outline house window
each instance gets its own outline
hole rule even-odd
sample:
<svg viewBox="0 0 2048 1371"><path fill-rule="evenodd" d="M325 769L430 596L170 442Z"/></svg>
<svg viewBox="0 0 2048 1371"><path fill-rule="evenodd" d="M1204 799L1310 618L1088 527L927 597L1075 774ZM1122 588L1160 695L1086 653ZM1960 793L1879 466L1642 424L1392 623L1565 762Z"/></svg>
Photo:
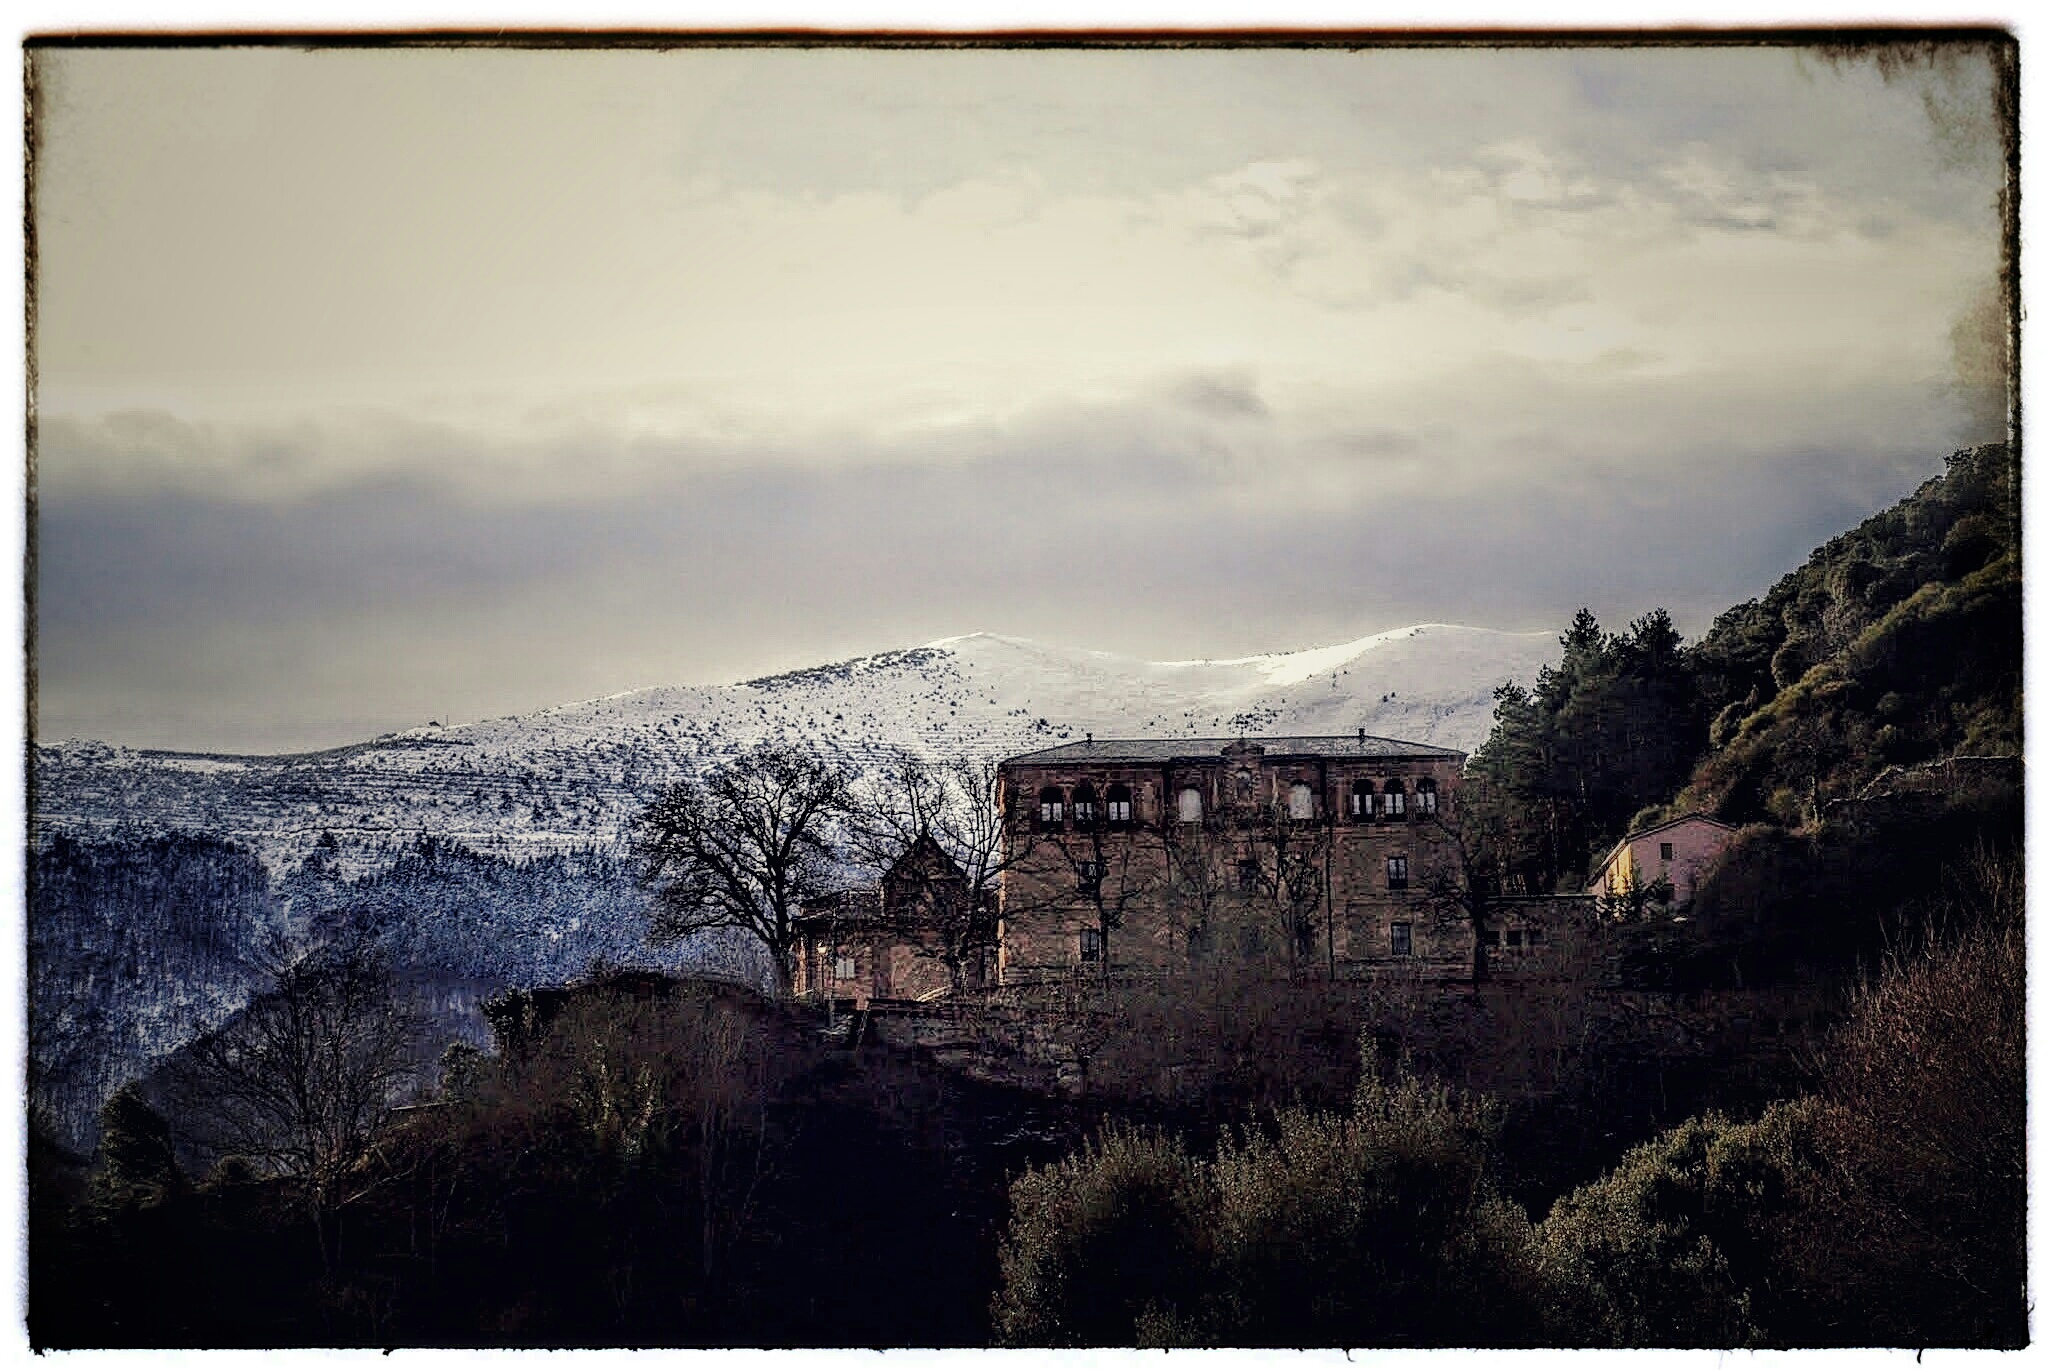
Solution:
<svg viewBox="0 0 2048 1371"><path fill-rule="evenodd" d="M1261 872L1259 862L1254 858L1247 858L1238 862L1238 888L1240 892L1251 893L1259 889Z"/></svg>
<svg viewBox="0 0 2048 1371"><path fill-rule="evenodd" d="M1248 770L1241 770L1236 773L1235 782L1237 799L1241 801L1249 801L1254 798L1255 786L1255 779L1253 773Z"/></svg>
<svg viewBox="0 0 2048 1371"><path fill-rule="evenodd" d="M1055 829L1063 826L1065 815L1064 793L1058 787L1047 787L1041 791L1039 799L1039 823L1042 828Z"/></svg>
<svg viewBox="0 0 2048 1371"><path fill-rule="evenodd" d="M1405 958L1412 956L1412 925L1408 922L1395 922L1390 925L1390 950L1392 957Z"/></svg>
<svg viewBox="0 0 2048 1371"><path fill-rule="evenodd" d="M1429 778L1418 781L1415 797L1415 808L1417 813L1423 815L1434 815L1437 811L1437 792L1435 782Z"/></svg>
<svg viewBox="0 0 2048 1371"><path fill-rule="evenodd" d="M835 957L833 963L833 975L836 980L850 980L854 978L856 973L855 960L851 955L842 954Z"/></svg>
<svg viewBox="0 0 2048 1371"><path fill-rule="evenodd" d="M1501 946L1501 931L1496 929L1489 929L1484 932L1483 941L1486 946L1492 948L1497 948Z"/></svg>
<svg viewBox="0 0 2048 1371"><path fill-rule="evenodd" d="M1177 812L1180 823L1199 823L1202 818L1202 799L1200 791L1192 786L1179 790L1177 798Z"/></svg>
<svg viewBox="0 0 2048 1371"><path fill-rule="evenodd" d="M1384 813L1390 817L1401 817L1405 812L1405 793L1401 781L1388 781L1382 797Z"/></svg>
<svg viewBox="0 0 2048 1371"><path fill-rule="evenodd" d="M1403 854L1388 857L1386 865L1388 888L1396 891L1408 889L1408 860Z"/></svg>
<svg viewBox="0 0 2048 1371"><path fill-rule="evenodd" d="M1129 787L1122 784L1116 784L1109 787L1107 794L1107 821L1113 826L1129 826L1132 821L1132 799Z"/></svg>
<svg viewBox="0 0 2048 1371"><path fill-rule="evenodd" d="M1674 844L1670 842L1661 842L1659 846L1659 855L1661 860L1667 862L1673 860L1674 854Z"/></svg>
<svg viewBox="0 0 2048 1371"><path fill-rule="evenodd" d="M1540 928L1531 928L1525 931L1525 942L1530 946L1535 946L1544 943L1545 939L1544 931Z"/></svg>
<svg viewBox="0 0 2048 1371"><path fill-rule="evenodd" d="M1103 863L1095 860L1083 860L1078 865L1078 872L1080 891L1084 896L1092 897L1099 893L1103 876Z"/></svg>
<svg viewBox="0 0 2048 1371"><path fill-rule="evenodd" d="M1288 815L1291 820L1307 820L1314 818L1314 794L1312 789L1307 783L1297 782L1289 789Z"/></svg>
<svg viewBox="0 0 2048 1371"><path fill-rule="evenodd" d="M1079 936L1079 958L1082 963L1098 963L1101 959L1102 944L1099 929L1083 929Z"/></svg>
<svg viewBox="0 0 2048 1371"><path fill-rule="evenodd" d="M1522 929L1508 929L1505 936L1507 948L1519 948L1523 946L1524 936Z"/></svg>
<svg viewBox="0 0 2048 1371"><path fill-rule="evenodd" d="M1370 781L1361 780L1355 782L1351 788L1350 815L1355 820L1361 821L1370 819L1374 813L1374 788Z"/></svg>

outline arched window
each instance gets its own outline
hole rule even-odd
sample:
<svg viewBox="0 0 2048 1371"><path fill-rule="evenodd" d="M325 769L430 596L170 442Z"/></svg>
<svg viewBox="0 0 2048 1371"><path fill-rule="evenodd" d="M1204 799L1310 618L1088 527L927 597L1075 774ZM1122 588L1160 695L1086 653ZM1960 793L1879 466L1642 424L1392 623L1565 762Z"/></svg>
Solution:
<svg viewBox="0 0 2048 1371"><path fill-rule="evenodd" d="M1361 821L1370 819L1374 813L1374 788L1372 782L1365 780L1354 781L1351 789L1350 812L1352 819Z"/></svg>
<svg viewBox="0 0 2048 1371"><path fill-rule="evenodd" d="M1382 810L1387 816L1396 818L1404 816L1406 795L1402 782L1398 780L1387 781L1382 797Z"/></svg>
<svg viewBox="0 0 2048 1371"><path fill-rule="evenodd" d="M1417 813L1423 815L1434 815L1437 811L1437 790L1434 780L1426 778L1417 782L1415 798L1415 808Z"/></svg>
<svg viewBox="0 0 2048 1371"><path fill-rule="evenodd" d="M1063 792L1057 787L1048 786L1041 791L1039 799L1039 824L1041 828L1056 829L1063 826L1065 817L1065 804Z"/></svg>
<svg viewBox="0 0 2048 1371"><path fill-rule="evenodd" d="M1178 792L1177 801L1178 818L1181 823L1199 823L1202 818L1202 798L1199 789L1192 787L1185 787Z"/></svg>
<svg viewBox="0 0 2048 1371"><path fill-rule="evenodd" d="M1119 783L1109 786L1107 793L1107 816L1109 824L1114 827L1127 827L1133 822L1132 797L1129 786Z"/></svg>
<svg viewBox="0 0 2048 1371"><path fill-rule="evenodd" d="M1315 810L1313 789L1306 783L1298 781L1289 788L1288 815L1291 820L1306 820L1313 819Z"/></svg>
<svg viewBox="0 0 2048 1371"><path fill-rule="evenodd" d="M1087 827L1093 825L1097 817L1097 803L1094 789L1091 784L1084 783L1075 788L1072 799L1074 821L1077 827Z"/></svg>

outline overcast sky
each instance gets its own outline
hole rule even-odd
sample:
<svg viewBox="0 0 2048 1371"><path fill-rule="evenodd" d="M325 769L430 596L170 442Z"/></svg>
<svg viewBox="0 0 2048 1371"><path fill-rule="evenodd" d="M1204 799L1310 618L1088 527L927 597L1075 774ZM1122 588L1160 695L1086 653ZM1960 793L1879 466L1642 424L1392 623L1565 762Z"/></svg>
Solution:
<svg viewBox="0 0 2048 1371"><path fill-rule="evenodd" d="M983 628L1156 657L1227 655L1328 643L1419 620L1550 629L1586 603L1614 625L1661 603L1690 634L2004 425L1995 350L2001 166L1988 62L1969 51L1891 78L1789 49L1414 51L240 51L39 52L38 262L39 734L260 751L335 743L433 719L466 721L649 684L727 680Z"/></svg>

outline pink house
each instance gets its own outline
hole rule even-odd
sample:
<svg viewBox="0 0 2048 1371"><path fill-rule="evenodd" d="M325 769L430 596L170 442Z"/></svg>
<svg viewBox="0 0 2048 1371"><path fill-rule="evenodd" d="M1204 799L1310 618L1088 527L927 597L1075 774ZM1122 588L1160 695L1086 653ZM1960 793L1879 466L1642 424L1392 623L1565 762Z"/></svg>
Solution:
<svg viewBox="0 0 2048 1371"><path fill-rule="evenodd" d="M1596 895L1614 900L1649 890L1659 880L1670 883L1672 908L1682 909L1691 905L1699 884L1737 831L1731 826L1696 812L1631 833L1618 842L1596 869L1588 888Z"/></svg>

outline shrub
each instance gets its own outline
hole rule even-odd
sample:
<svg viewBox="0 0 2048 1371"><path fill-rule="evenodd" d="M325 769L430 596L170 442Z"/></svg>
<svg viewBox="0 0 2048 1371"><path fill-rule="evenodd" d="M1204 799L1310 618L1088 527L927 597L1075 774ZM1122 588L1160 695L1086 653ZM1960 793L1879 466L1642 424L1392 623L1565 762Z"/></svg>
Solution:
<svg viewBox="0 0 2048 1371"><path fill-rule="evenodd" d="M1177 1139L1112 1130L1090 1148L1016 1182L995 1310L998 1339L1012 1344L1457 1345L1523 1343L1534 1336L1535 1266L1527 1217L1493 1190L1490 1155L1496 1120L1487 1103L1402 1075L1386 1085L1369 1071L1348 1113L1291 1108L1224 1139L1212 1160L1192 1157Z"/></svg>
<svg viewBox="0 0 2048 1371"><path fill-rule="evenodd" d="M1189 1155L1178 1140L1163 1135L1112 1129L1083 1151L1044 1168L1030 1169L1011 1186L1012 1219L1000 1253L1002 1284L993 1308L997 1340L1010 1345L1131 1345L1139 1340L1200 1341L1200 1293L1211 1202L1207 1169Z"/></svg>
<svg viewBox="0 0 2048 1371"><path fill-rule="evenodd" d="M1826 1066L1821 1145L1832 1162L1822 1209L1806 1232L1804 1270L1826 1324L1819 1337L1897 1345L2022 1345L2025 1341L2025 966L2021 876L2017 859L1980 856L1959 874L1949 909L1973 921L1926 938L1917 948L1893 954L1880 977L1860 989Z"/></svg>
<svg viewBox="0 0 2048 1371"><path fill-rule="evenodd" d="M1563 1342L1619 1346L1738 1346L1772 1342L1773 1300L1782 1289L1787 1219L1803 1205L1815 1178L1813 1103L1775 1104L1754 1124L1737 1124L1715 1113L1692 1119L1628 1153L1611 1173L1559 1200L1538 1230L1541 1269L1551 1303L1552 1335Z"/></svg>
<svg viewBox="0 0 2048 1371"><path fill-rule="evenodd" d="M1349 1115L1293 1110L1281 1112L1270 1132L1248 1131L1225 1143L1215 1160L1216 1254L1230 1341L1259 1345L1467 1345L1527 1339L1523 1279L1528 1232L1526 1217L1493 1194L1489 1153L1497 1122L1486 1103L1403 1075L1389 1085L1367 1072Z"/></svg>

